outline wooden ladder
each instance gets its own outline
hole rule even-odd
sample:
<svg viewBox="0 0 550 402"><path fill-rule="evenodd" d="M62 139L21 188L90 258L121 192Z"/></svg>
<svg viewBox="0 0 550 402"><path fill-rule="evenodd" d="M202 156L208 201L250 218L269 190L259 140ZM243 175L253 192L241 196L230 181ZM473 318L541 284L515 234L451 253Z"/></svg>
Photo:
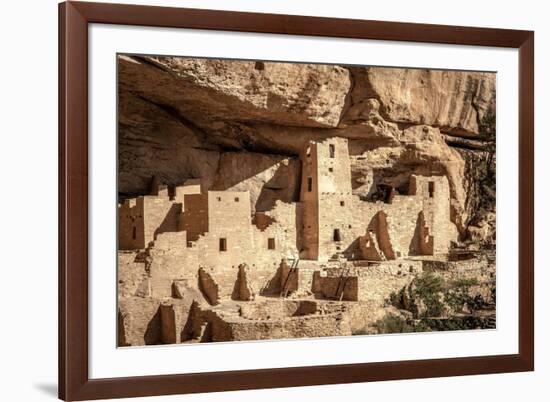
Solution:
<svg viewBox="0 0 550 402"><path fill-rule="evenodd" d="M283 287L282 287L280 296L284 298L286 298L289 292L288 287L289 282L291 275L297 271L298 265L298 264L300 260L299 258L294 258L290 260L292 261L291 266L287 275L284 282Z"/></svg>
<svg viewBox="0 0 550 402"><path fill-rule="evenodd" d="M342 273L341 273L339 281L334 298L340 301L342 301L344 295L345 287L349 278L350 267L347 267L344 272L344 268L342 266Z"/></svg>

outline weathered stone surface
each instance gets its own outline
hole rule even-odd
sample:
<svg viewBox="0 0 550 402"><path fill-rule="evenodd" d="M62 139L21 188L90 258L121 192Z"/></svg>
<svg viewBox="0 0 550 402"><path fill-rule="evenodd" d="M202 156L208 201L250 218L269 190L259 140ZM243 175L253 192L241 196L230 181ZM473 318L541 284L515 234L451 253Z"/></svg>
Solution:
<svg viewBox="0 0 550 402"><path fill-rule="evenodd" d="M439 127L444 131L466 136L479 136L479 125L488 110L494 111L495 105L496 77L494 73L465 72L458 71L372 67L374 68L352 68L354 87L351 95L352 103L348 115L358 116L368 109L367 104L372 97L381 102L381 112L387 120L400 123L420 125L426 124Z"/></svg>
<svg viewBox="0 0 550 402"><path fill-rule="evenodd" d="M250 120L274 122L281 125L294 125L318 127L335 127L339 122L341 113L350 84L348 71L343 67L327 65L299 64L168 57L132 57L122 56L120 60L121 72L124 82L132 84L133 88L143 95L160 103L172 105L181 115L186 115L193 107L195 119L199 112L216 120L231 121Z"/></svg>
<svg viewBox="0 0 550 402"><path fill-rule="evenodd" d="M178 184L189 178L203 177L203 190L218 189L249 190L251 195L252 210L265 211L277 200L288 201L296 198L296 188L292 173L297 165L294 159L307 142L338 136L350 139L354 193L366 196L372 195L378 184L402 185L410 174L445 174L450 181L454 221L466 237L468 224L476 225L486 219L471 200L479 198L479 188L464 171L462 159L454 150L466 149L484 154L488 143L478 141L481 120L495 109L495 74L485 73L412 69L345 67L161 57L121 57L119 61L120 73L119 98L119 190L122 196L147 193L153 174L166 184ZM446 136L431 133L439 128Z"/></svg>
<svg viewBox="0 0 550 402"><path fill-rule="evenodd" d="M128 252L119 252L118 259L118 287L119 297L142 296L148 295L147 276L143 262L140 262L137 257L140 252L134 251Z"/></svg>

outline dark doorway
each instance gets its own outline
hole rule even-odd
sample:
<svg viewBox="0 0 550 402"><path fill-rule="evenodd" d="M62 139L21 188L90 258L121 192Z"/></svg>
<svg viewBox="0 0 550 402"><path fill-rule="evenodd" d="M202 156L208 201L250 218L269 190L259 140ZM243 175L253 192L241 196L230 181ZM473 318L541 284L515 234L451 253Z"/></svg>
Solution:
<svg viewBox="0 0 550 402"><path fill-rule="evenodd" d="M175 200L176 193L176 189L175 186L171 185L169 185L168 188L168 192L169 200L173 201L174 200Z"/></svg>
<svg viewBox="0 0 550 402"><path fill-rule="evenodd" d="M329 144L329 154L330 158L334 158L335 156L335 146L333 144Z"/></svg>
<svg viewBox="0 0 550 402"><path fill-rule="evenodd" d="M341 240L341 237L340 230L338 229L334 229L333 234L333 241L338 242L342 241Z"/></svg>
<svg viewBox="0 0 550 402"><path fill-rule="evenodd" d="M226 238L220 238L219 241L219 251L227 251L227 242Z"/></svg>
<svg viewBox="0 0 550 402"><path fill-rule="evenodd" d="M433 198L435 190L435 183L432 181L431 180L428 184L428 186L429 198Z"/></svg>

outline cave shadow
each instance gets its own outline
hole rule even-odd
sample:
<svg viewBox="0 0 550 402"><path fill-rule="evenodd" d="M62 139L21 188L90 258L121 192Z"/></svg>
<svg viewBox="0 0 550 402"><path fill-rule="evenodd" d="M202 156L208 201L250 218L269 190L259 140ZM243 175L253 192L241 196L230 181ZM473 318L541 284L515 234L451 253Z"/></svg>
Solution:
<svg viewBox="0 0 550 402"><path fill-rule="evenodd" d="M346 257L348 260L352 261L359 260L363 259L363 255L361 251L359 246L360 240L359 238L356 238L346 249L342 251L342 255Z"/></svg>
<svg viewBox="0 0 550 402"><path fill-rule="evenodd" d="M221 169L222 160L224 154L233 154L238 155L240 154L244 156L243 163L246 163L248 167L252 166L254 168L252 172L246 174L244 169L242 169L238 166L227 166L232 168L231 175L226 182L222 184L214 182L212 190L220 191L225 190L236 185L261 173L276 165L286 159L292 160L294 158L290 156L270 154L268 154L269 158L255 158L253 166L245 155L256 154L244 151L240 152L237 151L225 152L221 154L219 165ZM256 153L259 155L266 155L261 153ZM217 177L213 177L214 180Z"/></svg>
<svg viewBox="0 0 550 402"><path fill-rule="evenodd" d="M240 299L240 289L241 281L245 279L242 276L240 266L239 266L237 274L237 277L234 283L234 286L232 291L231 298L232 300L239 301Z"/></svg>
<svg viewBox="0 0 550 402"><path fill-rule="evenodd" d="M158 235L163 233L170 232L178 232L178 216L182 213L183 205L182 203L173 203L167 213L163 220L159 226L154 233L154 239L156 239Z"/></svg>
<svg viewBox="0 0 550 402"><path fill-rule="evenodd" d="M361 259L378 261L387 260L392 260L396 258L395 250L394 250L388 228L387 215L382 209L374 214L366 227L365 234L357 238L343 253L349 259L361 260ZM375 240L378 245L378 250L372 245L368 247L365 251L361 250L360 245L361 237L363 237L368 235L371 242Z"/></svg>
<svg viewBox="0 0 550 402"><path fill-rule="evenodd" d="M196 333L197 323L200 322L200 314L199 303L195 300L193 300L189 309L187 319L179 335L181 342L185 342L200 336L201 335Z"/></svg>
<svg viewBox="0 0 550 402"><path fill-rule="evenodd" d="M276 296L280 293L281 289L282 269L282 265L279 263L279 267L274 275L264 287L260 290L259 294L262 296Z"/></svg>
<svg viewBox="0 0 550 402"><path fill-rule="evenodd" d="M124 328L125 326L124 321L124 317L122 313L119 308L117 315L117 337L118 347L132 346L127 342L125 334L126 335Z"/></svg>
<svg viewBox="0 0 550 402"><path fill-rule="evenodd" d="M144 336L144 341L146 345L152 345L161 343L161 320L160 305L157 310L148 324L145 331Z"/></svg>
<svg viewBox="0 0 550 402"><path fill-rule="evenodd" d="M292 202L296 202L299 200L301 177L301 162L300 164L300 168L297 169L297 174L293 174L293 169L289 166L282 164L278 167L271 179L263 185L255 205L255 210L258 212L263 212L272 210L278 200L289 203ZM291 191L288 190L290 187Z"/></svg>
<svg viewBox="0 0 550 402"><path fill-rule="evenodd" d="M190 307L187 319L180 333L180 338L181 342L193 340L202 343L209 342L213 342L213 318L216 315L209 310L201 310L200 303L195 300L194 299Z"/></svg>
<svg viewBox="0 0 550 402"><path fill-rule="evenodd" d="M429 247L429 242L423 242L423 238L429 234L428 229L427 231L424 215L422 211L420 211L417 218L415 230L413 237L409 245L409 255L430 255L424 248Z"/></svg>

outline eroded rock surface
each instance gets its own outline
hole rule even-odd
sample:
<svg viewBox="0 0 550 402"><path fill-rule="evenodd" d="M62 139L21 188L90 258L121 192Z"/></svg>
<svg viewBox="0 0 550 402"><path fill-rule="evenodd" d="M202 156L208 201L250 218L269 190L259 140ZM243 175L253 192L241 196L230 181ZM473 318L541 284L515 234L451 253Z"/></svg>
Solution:
<svg viewBox="0 0 550 402"><path fill-rule="evenodd" d="M373 98L378 99L382 106L381 111L388 121L399 123L422 125L423 124L440 127L443 131L470 137L474 137L480 134L480 123L488 111L494 111L495 103L495 75L491 73L467 72L440 70L389 68L370 68L366 69L356 68L356 84L352 92L352 106L349 113L361 113L364 103Z"/></svg>
<svg viewBox="0 0 550 402"><path fill-rule="evenodd" d="M452 217L463 237L483 241L494 237L494 211L489 207L494 187L479 184L480 166L494 163L487 140L487 119L494 121L495 99L495 74L489 73L390 68L311 65L287 63L215 60L165 57L121 56L119 62L119 191L121 197L148 193L153 175L166 184L177 185L190 178L203 178L203 189L250 191L252 210L264 211L270 209L277 200L290 201L296 198L299 168L298 155L306 142L337 136L348 138L352 165L352 185L355 193L367 198L374 195L382 183L398 189L405 184L410 174L445 174L450 184Z"/></svg>

